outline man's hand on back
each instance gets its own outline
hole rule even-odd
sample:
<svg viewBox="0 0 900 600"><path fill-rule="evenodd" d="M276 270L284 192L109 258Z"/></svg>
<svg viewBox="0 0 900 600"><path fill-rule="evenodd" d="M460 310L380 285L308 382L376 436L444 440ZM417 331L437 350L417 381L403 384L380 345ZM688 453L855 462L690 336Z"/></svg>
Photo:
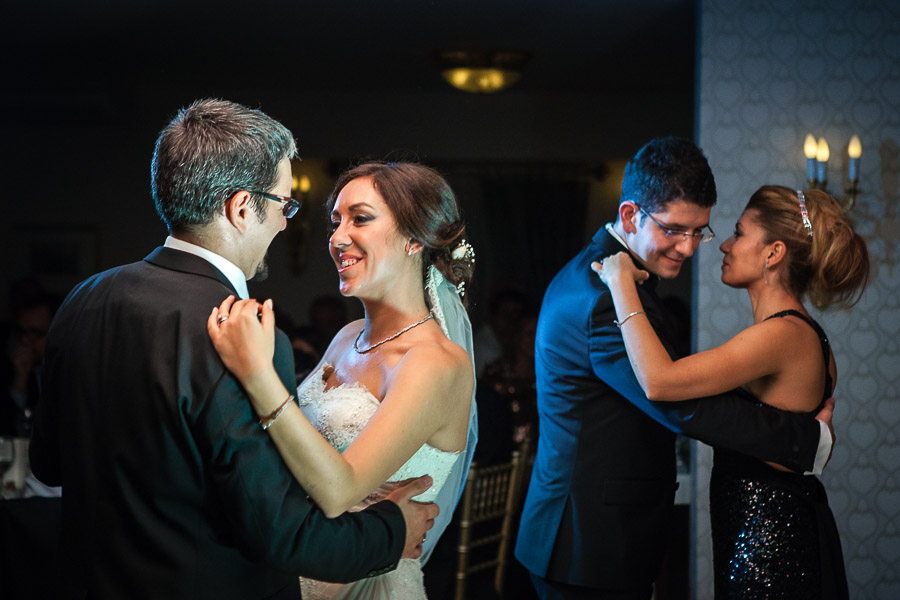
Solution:
<svg viewBox="0 0 900 600"><path fill-rule="evenodd" d="M433 527L435 518L439 515L439 507L433 503L422 503L411 500L411 498L423 493L432 485L433 481L430 476L426 475L418 478L409 480L392 492L386 499L394 502L399 506L403 514L406 525L406 540L402 558L418 558L422 553L422 545L425 540L426 532Z"/></svg>
<svg viewBox="0 0 900 600"><path fill-rule="evenodd" d="M815 418L825 423L828 427L831 433L832 439L832 446L826 464L830 461L836 440L834 429L832 422L835 404L835 400L833 397L827 399L823 408L818 413Z"/></svg>

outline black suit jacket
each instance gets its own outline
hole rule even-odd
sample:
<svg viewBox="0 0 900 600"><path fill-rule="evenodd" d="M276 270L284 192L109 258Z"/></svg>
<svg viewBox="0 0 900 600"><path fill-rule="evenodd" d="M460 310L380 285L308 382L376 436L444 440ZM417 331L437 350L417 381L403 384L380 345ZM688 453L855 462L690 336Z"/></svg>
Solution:
<svg viewBox="0 0 900 600"><path fill-rule="evenodd" d="M62 565L68 596L98 598L235 598L300 597L297 575L347 582L395 567L402 550L406 529L398 506L388 501L362 513L327 519L297 484L259 424L243 389L218 358L206 330L207 315L233 290L225 276L204 259L174 249L159 248L141 262L112 269L88 279L71 292L56 316L48 338L41 400L31 443L32 470L45 483L63 486ZM294 389L293 357L286 336L278 331L274 364L288 389Z"/></svg>
<svg viewBox="0 0 900 600"><path fill-rule="evenodd" d="M540 314L536 342L536 364L540 423L537 456L524 507L515 556L532 572L547 579L591 587L618 589L650 584L658 574L666 543L676 483L674 436L680 432L715 446L721 446L801 470L812 469L821 430L815 419L749 403L735 394L684 402L649 402L631 370L621 333L613 323L616 316L610 292L591 269L589 263L625 249L606 230L600 230L586 248L563 268L547 289ZM647 317L671 352L672 340L652 278L638 289Z"/></svg>

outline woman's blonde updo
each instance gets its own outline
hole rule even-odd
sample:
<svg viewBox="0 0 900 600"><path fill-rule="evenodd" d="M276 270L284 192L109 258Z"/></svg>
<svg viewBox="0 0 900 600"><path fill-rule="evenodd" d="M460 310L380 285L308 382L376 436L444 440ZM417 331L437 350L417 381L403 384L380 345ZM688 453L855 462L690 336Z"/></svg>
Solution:
<svg viewBox="0 0 900 600"><path fill-rule="evenodd" d="M339 176L327 204L327 213L330 214L342 189L352 180L365 177L370 177L376 190L385 202L397 223L399 233L423 245L423 279L429 266L433 264L444 276L459 289L468 291L474 271L474 260L471 253L453 252L463 241L465 228L454 193L442 176L430 167L410 162L365 162L344 172ZM465 294L463 298L464 305L469 294Z"/></svg>
<svg viewBox="0 0 900 600"><path fill-rule="evenodd" d="M805 202L813 232L811 237L803 222L797 192L786 187L769 185L762 187L751 196L745 210L752 211L754 222L766 231L765 244L781 240L787 248L787 286L799 297L806 295L819 308L825 308L833 304L850 307L858 301L868 281L869 263L866 241L854 230L848 218L834 198L820 190L804 190Z"/></svg>

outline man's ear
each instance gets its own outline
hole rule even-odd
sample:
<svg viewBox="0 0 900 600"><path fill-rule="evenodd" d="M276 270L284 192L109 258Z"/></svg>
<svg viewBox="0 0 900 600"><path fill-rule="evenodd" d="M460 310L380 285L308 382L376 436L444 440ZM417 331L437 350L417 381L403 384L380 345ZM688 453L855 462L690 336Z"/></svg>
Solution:
<svg viewBox="0 0 900 600"><path fill-rule="evenodd" d="M640 213L638 205L630 201L622 201L618 208L618 218L620 221L624 230L628 234L635 234L637 230L637 221L640 217Z"/></svg>
<svg viewBox="0 0 900 600"><path fill-rule="evenodd" d="M237 229L242 233L246 231L248 219L254 217L254 212L251 204L252 200L252 196L249 191L241 190L236 193L226 201L224 210L225 216L231 225Z"/></svg>

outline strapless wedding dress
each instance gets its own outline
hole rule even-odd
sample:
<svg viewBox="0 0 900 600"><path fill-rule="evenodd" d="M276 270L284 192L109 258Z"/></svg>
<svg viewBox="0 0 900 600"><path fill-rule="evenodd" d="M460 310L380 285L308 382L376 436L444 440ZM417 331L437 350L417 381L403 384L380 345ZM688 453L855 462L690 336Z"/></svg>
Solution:
<svg viewBox="0 0 900 600"><path fill-rule="evenodd" d="M342 452L346 449L364 427L380 405L379 401L361 384L344 384L327 390L323 375L330 365L323 365L307 378L298 389L298 399L301 409L310 421L332 446ZM384 599L409 600L426 598L420 561L413 559L401 559L396 571L346 584L335 584L300 578L303 600L354 599ZM350 510L357 511L383 499L393 489L391 483L427 474L434 479L433 487L413 499L425 502L435 501L454 465L464 458L464 453L443 451L425 444L383 485ZM440 506L442 512L453 508Z"/></svg>

